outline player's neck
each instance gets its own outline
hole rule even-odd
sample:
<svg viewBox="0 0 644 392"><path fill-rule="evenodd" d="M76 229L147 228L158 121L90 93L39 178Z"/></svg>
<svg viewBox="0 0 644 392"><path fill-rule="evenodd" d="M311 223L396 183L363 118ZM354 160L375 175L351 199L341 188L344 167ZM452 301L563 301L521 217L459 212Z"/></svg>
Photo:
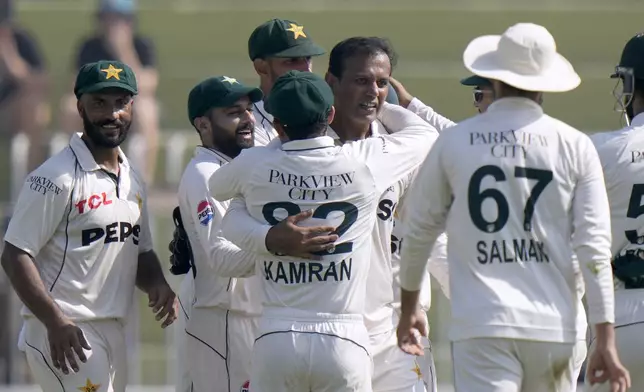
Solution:
<svg viewBox="0 0 644 392"><path fill-rule="evenodd" d="M83 137L83 141L84 141L95 160L98 165L115 174L118 174L120 169L119 162L119 157L118 148L109 148L99 147L95 145L92 141L87 138Z"/></svg>
<svg viewBox="0 0 644 392"><path fill-rule="evenodd" d="M369 135L371 128L371 123L365 123L357 122L349 118L336 115L331 125L331 126L342 142L353 141L365 139Z"/></svg>

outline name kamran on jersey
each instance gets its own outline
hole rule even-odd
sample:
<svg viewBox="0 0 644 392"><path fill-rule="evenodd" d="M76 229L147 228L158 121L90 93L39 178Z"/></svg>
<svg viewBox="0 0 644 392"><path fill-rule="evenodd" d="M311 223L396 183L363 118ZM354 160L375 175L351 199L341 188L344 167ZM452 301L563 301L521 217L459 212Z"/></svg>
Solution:
<svg viewBox="0 0 644 392"><path fill-rule="evenodd" d="M492 145L490 151L492 155L497 158L508 158L521 157L526 158L528 147L533 146L548 147L548 139L544 136L522 131L508 130L510 131L486 132L470 132L470 145Z"/></svg>
<svg viewBox="0 0 644 392"><path fill-rule="evenodd" d="M265 279L275 283L294 284L320 282L325 282L329 281L336 282L343 281L351 279L352 265L352 258L348 258L336 263L332 261L328 263L314 262L293 262L271 261L264 261L264 271Z"/></svg>

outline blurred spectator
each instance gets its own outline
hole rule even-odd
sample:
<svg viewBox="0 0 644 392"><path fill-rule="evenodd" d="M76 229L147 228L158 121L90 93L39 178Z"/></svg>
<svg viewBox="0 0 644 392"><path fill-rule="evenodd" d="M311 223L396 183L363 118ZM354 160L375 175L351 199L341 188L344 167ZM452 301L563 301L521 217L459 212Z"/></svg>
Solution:
<svg viewBox="0 0 644 392"><path fill-rule="evenodd" d="M151 40L137 33L135 16L136 6L134 0L100 0L97 15L96 31L90 36L82 40L74 59L75 73L83 64L103 60L119 60L129 65L136 74L139 90L139 94L135 99L134 119L132 127L132 131L142 137L144 149L141 153L143 157L132 155L144 175L148 185L152 183L156 166L159 126L159 117L156 96L158 77L154 44ZM78 131L82 128L76 106L76 99L73 94L63 98L62 104L61 127L68 132ZM131 141L140 138L130 138Z"/></svg>
<svg viewBox="0 0 644 392"><path fill-rule="evenodd" d="M47 76L45 70L45 61L36 41L24 30L20 28L14 18L14 0L0 0L0 131L3 138L7 138L19 132L25 133L31 142L28 163L28 172L36 168L44 158L44 152L43 133L50 120L50 112L47 100Z"/></svg>

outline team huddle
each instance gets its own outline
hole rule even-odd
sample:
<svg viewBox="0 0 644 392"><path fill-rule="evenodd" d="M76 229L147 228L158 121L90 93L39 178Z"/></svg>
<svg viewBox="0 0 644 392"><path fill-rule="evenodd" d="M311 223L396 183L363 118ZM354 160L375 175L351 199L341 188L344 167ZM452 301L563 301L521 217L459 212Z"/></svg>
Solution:
<svg viewBox="0 0 644 392"><path fill-rule="evenodd" d="M177 296L169 286L152 245L145 183L118 146L126 140L138 87L132 68L122 62L104 60L81 67L74 89L84 130L72 136L68 147L27 176L6 234L1 263L24 305L21 341L34 379L44 391L124 392L127 379L125 325L136 286L148 295L151 309L164 328L174 323L177 352L176 391L331 392L437 392L427 316L431 301L430 274L452 303L449 324L456 392L517 392L574 391L584 362L587 386L593 391L644 390L644 309L644 209L644 173L637 166L644 161L644 91L644 34L629 40L613 76L623 83L618 99L628 125L622 130L589 136L542 112L543 93L570 92L582 82L571 64L556 51L555 40L543 26L519 22L500 35L476 37L464 50L463 64L473 74L460 82L473 87L479 114L456 124L413 96L391 75L397 56L387 40L376 37L351 37L333 47L324 79L311 72L313 59L326 53L296 21L273 19L257 27L249 38L248 51L261 86L246 86L232 75L207 78L190 91L187 101L188 120L202 140L185 170L178 191L170 272L184 276Z"/></svg>

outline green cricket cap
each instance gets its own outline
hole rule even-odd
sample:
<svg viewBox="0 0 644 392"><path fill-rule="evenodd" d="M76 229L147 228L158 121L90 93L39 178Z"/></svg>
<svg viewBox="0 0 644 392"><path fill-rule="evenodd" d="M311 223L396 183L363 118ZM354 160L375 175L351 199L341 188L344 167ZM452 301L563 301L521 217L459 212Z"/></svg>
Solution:
<svg viewBox="0 0 644 392"><path fill-rule="evenodd" d="M486 86L491 85L491 83L489 79L484 78L477 75L474 75L467 77L460 80L460 84L467 86L474 86L472 87L481 86Z"/></svg>
<svg viewBox="0 0 644 392"><path fill-rule="evenodd" d="M250 36L248 43L249 56L252 61L258 58L278 57L283 58L308 57L320 56L324 54L325 50L313 42L308 32L304 30L304 26L290 20L276 19L272 19L257 27Z"/></svg>
<svg viewBox="0 0 644 392"><path fill-rule="evenodd" d="M319 122L325 121L334 103L334 96L330 87L323 78L313 73L292 70L277 79L268 96L265 108L271 114L285 127L297 127L310 125Z"/></svg>
<svg viewBox="0 0 644 392"><path fill-rule="evenodd" d="M227 76L219 76L206 79L195 86L190 92L188 98L188 115L191 125L196 118L202 116L212 108L233 106L240 98L247 96L253 103L260 101L263 97L263 93L259 88L246 86L235 79Z"/></svg>
<svg viewBox="0 0 644 392"><path fill-rule="evenodd" d="M632 68L635 79L644 79L644 33L639 33L630 39L626 44L623 50L618 67L627 68ZM620 75L616 72L610 76L614 78Z"/></svg>
<svg viewBox="0 0 644 392"><path fill-rule="evenodd" d="M134 95L138 94L138 90L136 78L134 72L127 64L117 61L100 60L96 62L84 64L79 71L75 82L74 93L77 98L86 93L92 93L109 88L119 88L128 91Z"/></svg>

